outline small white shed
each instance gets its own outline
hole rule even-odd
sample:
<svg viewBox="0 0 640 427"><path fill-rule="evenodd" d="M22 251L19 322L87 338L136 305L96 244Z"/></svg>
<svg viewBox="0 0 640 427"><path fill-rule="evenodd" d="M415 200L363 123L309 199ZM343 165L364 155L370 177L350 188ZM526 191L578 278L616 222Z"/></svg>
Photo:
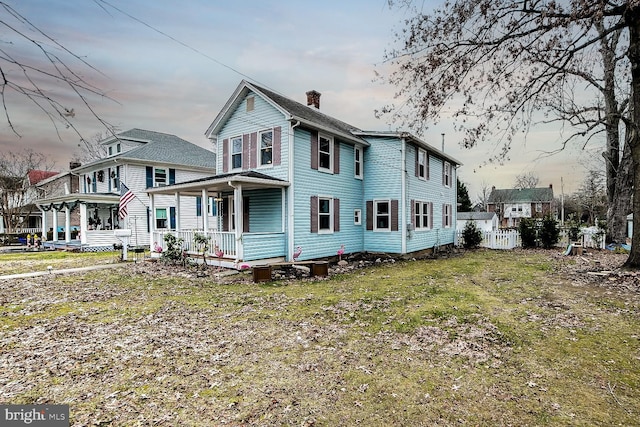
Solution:
<svg viewBox="0 0 640 427"><path fill-rule="evenodd" d="M457 212L457 218L456 231L463 231L467 221L474 221L478 229L484 231L493 231L498 229L499 221L495 212Z"/></svg>

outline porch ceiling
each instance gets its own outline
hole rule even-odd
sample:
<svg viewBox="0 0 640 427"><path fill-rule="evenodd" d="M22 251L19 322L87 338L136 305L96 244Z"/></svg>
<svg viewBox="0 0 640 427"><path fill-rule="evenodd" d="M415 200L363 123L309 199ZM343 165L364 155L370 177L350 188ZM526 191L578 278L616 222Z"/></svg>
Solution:
<svg viewBox="0 0 640 427"><path fill-rule="evenodd" d="M200 196L205 189L208 193L213 193L229 191L233 191L235 187L241 185L243 190L251 190L265 188L281 188L290 186L289 182L274 178L261 174L254 173L252 174L237 174L221 175L173 185L153 188L149 188L145 191L150 194L159 194L172 195L178 192L182 195L194 196Z"/></svg>

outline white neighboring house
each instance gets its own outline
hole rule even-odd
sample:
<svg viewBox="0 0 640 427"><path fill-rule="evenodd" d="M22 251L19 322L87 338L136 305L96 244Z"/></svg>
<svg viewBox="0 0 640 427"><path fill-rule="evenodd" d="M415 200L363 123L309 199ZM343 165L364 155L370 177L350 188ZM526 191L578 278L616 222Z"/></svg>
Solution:
<svg viewBox="0 0 640 427"><path fill-rule="evenodd" d="M202 205L195 197L187 198L183 201L172 196L157 197L152 205L146 192L147 188L164 186L211 176L215 174L216 153L173 135L135 128L100 141L107 149L108 155L104 158L75 168L70 172L80 177L78 192L38 200L36 204L43 211L53 211L53 224L42 223L43 230L58 229L56 212L64 212L66 234L63 242L59 242L56 233L48 246L81 246L83 250L94 251L112 249L114 244L123 244L122 235L130 233L128 244L136 246L148 246L150 239L151 221L155 220L155 229L175 229L177 222L194 228L198 228L198 221L202 222ZM133 192L134 196L127 206L127 214L121 219L118 214L122 183ZM72 239L69 226L71 213L78 208L80 215L80 232L78 238ZM176 212L180 212L181 217L176 219Z"/></svg>
<svg viewBox="0 0 640 427"><path fill-rule="evenodd" d="M499 220L495 212L458 212L457 217L456 231L461 232L463 231L465 226L468 221L474 221L478 229L482 231L493 231L499 228Z"/></svg>

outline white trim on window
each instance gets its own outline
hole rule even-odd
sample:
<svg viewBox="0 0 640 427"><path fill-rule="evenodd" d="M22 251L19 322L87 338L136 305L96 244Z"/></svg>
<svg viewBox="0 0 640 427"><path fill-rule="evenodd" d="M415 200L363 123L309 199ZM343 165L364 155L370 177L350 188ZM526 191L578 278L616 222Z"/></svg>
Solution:
<svg viewBox="0 0 640 427"><path fill-rule="evenodd" d="M333 173L334 145L333 137L323 134L318 134L318 170Z"/></svg>
<svg viewBox="0 0 640 427"><path fill-rule="evenodd" d="M443 167L444 167L443 178L443 185L448 188L450 188L452 184L452 170L451 165L450 163L445 161Z"/></svg>
<svg viewBox="0 0 640 427"><path fill-rule="evenodd" d="M419 148L418 151L418 169L419 167L418 175L419 179L428 180L428 158L427 151L423 149Z"/></svg>
<svg viewBox="0 0 640 427"><path fill-rule="evenodd" d="M374 217L373 224L373 231L384 231L386 232L391 231L391 200L387 199L383 200L373 200L373 213Z"/></svg>
<svg viewBox="0 0 640 427"><path fill-rule="evenodd" d="M416 230L428 230L433 228L433 202L418 201L414 201L414 211L415 219L414 217L415 226Z"/></svg>
<svg viewBox="0 0 640 427"><path fill-rule="evenodd" d="M261 167L271 167L273 164L273 139L274 133L273 129L268 129L270 130L265 130L258 133L257 152L258 165Z"/></svg>
<svg viewBox="0 0 640 427"><path fill-rule="evenodd" d="M229 170L235 170L242 169L243 163L243 135L230 138L229 143ZM237 164L237 166L233 165Z"/></svg>
<svg viewBox="0 0 640 427"><path fill-rule="evenodd" d="M444 207L443 214L443 224L444 228L451 228L452 226L452 205L450 204L446 204L442 207Z"/></svg>
<svg viewBox="0 0 640 427"><path fill-rule="evenodd" d="M355 178L359 179L363 179L363 148L360 146L354 146L354 174Z"/></svg>
<svg viewBox="0 0 640 427"><path fill-rule="evenodd" d="M318 196L318 213L317 217L318 225L318 234L330 234L334 232L334 214L333 210L334 205L334 201L333 197L329 196Z"/></svg>
<svg viewBox="0 0 640 427"><path fill-rule="evenodd" d="M166 208L156 208L155 211L155 221L156 229L168 229L169 227L169 216L168 218L169 210Z"/></svg>
<svg viewBox="0 0 640 427"><path fill-rule="evenodd" d="M362 225L362 210L360 209L355 209L354 212L354 225Z"/></svg>

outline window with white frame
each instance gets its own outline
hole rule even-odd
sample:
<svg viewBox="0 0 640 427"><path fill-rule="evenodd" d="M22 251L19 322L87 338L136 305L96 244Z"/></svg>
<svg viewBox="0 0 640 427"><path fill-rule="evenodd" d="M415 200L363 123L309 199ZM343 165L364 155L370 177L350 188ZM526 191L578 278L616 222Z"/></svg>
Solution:
<svg viewBox="0 0 640 427"><path fill-rule="evenodd" d="M331 138L323 135L319 135L318 144L318 163L319 169L323 169L325 170L332 171L333 142Z"/></svg>
<svg viewBox="0 0 640 427"><path fill-rule="evenodd" d="M333 199L328 197L318 197L318 233L329 233L333 232Z"/></svg>
<svg viewBox="0 0 640 427"><path fill-rule="evenodd" d="M416 201L414 205L415 225L416 229L430 229L433 227L432 214L433 210L431 202Z"/></svg>
<svg viewBox="0 0 640 427"><path fill-rule="evenodd" d="M362 223L362 214L360 209L355 209L354 212L354 225L361 225Z"/></svg>
<svg viewBox="0 0 640 427"><path fill-rule="evenodd" d="M362 179L363 177L363 151L362 147L360 147L356 146L355 148L354 146L354 162L355 178Z"/></svg>
<svg viewBox="0 0 640 427"><path fill-rule="evenodd" d="M164 229L168 228L168 222L167 209L165 208L156 208L155 216L156 218L156 229Z"/></svg>
<svg viewBox="0 0 640 427"><path fill-rule="evenodd" d="M374 231L390 231L391 219L390 200L374 200Z"/></svg>
<svg viewBox="0 0 640 427"><path fill-rule="evenodd" d="M238 136L240 137L235 137L231 139L231 169L242 169L242 161L243 141L242 136Z"/></svg>
<svg viewBox="0 0 640 427"><path fill-rule="evenodd" d="M116 146L116 152L119 153L121 152L121 145L119 142Z"/></svg>
<svg viewBox="0 0 640 427"><path fill-rule="evenodd" d="M451 164L448 162L444 162L443 179L443 185L448 188L451 187L452 183L452 173Z"/></svg>
<svg viewBox="0 0 640 427"><path fill-rule="evenodd" d="M443 224L444 228L450 228L452 225L452 205L450 204L444 204L443 207Z"/></svg>
<svg viewBox="0 0 640 427"><path fill-rule="evenodd" d="M428 156L426 151L422 149L418 149L418 177L422 179L428 179Z"/></svg>
<svg viewBox="0 0 640 427"><path fill-rule="evenodd" d="M158 187L161 186L166 186L167 184L167 170L163 168L155 168L154 171L154 186Z"/></svg>
<svg viewBox="0 0 640 427"><path fill-rule="evenodd" d="M113 148L114 147L110 146L108 148L108 154L110 157L113 153Z"/></svg>
<svg viewBox="0 0 640 427"><path fill-rule="evenodd" d="M260 144L259 150L260 150L258 157L261 166L272 165L273 159L273 131L271 130L260 132L259 138Z"/></svg>

